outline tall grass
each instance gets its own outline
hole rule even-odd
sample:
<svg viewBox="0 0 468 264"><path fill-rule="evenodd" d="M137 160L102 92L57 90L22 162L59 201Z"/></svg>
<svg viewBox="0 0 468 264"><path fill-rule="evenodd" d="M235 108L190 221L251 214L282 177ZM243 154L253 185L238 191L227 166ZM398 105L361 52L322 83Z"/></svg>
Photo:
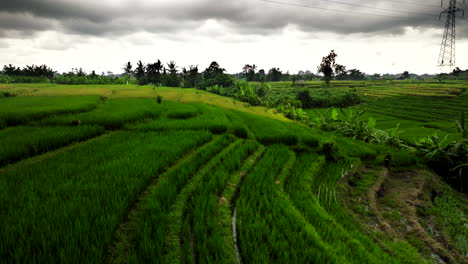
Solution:
<svg viewBox="0 0 468 264"><path fill-rule="evenodd" d="M99 125L103 126L108 129L119 129L129 122L139 120L146 118L154 118L159 116L165 110L166 104L158 104L154 99L111 99L99 106L94 110L89 112L69 115L58 115L47 118L41 121L42 124L53 125L71 125L75 123Z"/></svg>
<svg viewBox="0 0 468 264"><path fill-rule="evenodd" d="M91 126L69 127L32 127L23 126L19 127L13 127L0 130L0 166L10 163L35 155L52 150L65 145L78 141L87 139L103 133L104 131L103 127Z"/></svg>
<svg viewBox="0 0 468 264"><path fill-rule="evenodd" d="M312 181L326 164L325 157L312 153L301 153L298 158L291 175L287 180L285 186L285 190L295 205L301 212L310 224L313 225L322 239L333 248L336 253L345 257L348 261L356 263L377 263L380 261L387 263L392 263L389 255L385 254L382 250L361 234L359 230L354 229L350 230L345 229L332 215L328 214L320 204L317 198L314 194L317 191L312 189L311 184ZM365 243L361 243L360 239L364 239Z"/></svg>
<svg viewBox="0 0 468 264"><path fill-rule="evenodd" d="M295 145L302 142L307 145L316 146L318 143L318 139L310 129L296 123L282 122L268 118L241 112L232 112L231 115L237 115L254 135L255 139L266 145L277 144Z"/></svg>
<svg viewBox="0 0 468 264"><path fill-rule="evenodd" d="M314 229L304 221L288 201L283 198L278 192L275 180L288 160L289 152L285 146L274 145L268 148L264 156L247 176L240 190L240 195L236 205L239 227L239 240L242 259L250 263L344 263L342 258L335 256L328 246L324 244L316 234Z"/></svg>
<svg viewBox="0 0 468 264"><path fill-rule="evenodd" d="M194 111L185 112L181 115L187 115L186 113L190 112L193 118L181 119L173 118L183 112L169 112L169 118L163 118L147 123L134 126L130 126L130 128L142 131L150 131L173 130L182 129L205 130L209 130L212 132L217 134L226 132L231 123L222 109L204 104L192 104L196 107L199 114L194 114ZM173 107L170 111L174 111L178 109Z"/></svg>
<svg viewBox="0 0 468 264"><path fill-rule="evenodd" d="M74 112L80 112L92 110L98 104L102 101L98 96L77 96L75 97L18 97L0 98L0 123L4 123L9 126L17 125L55 114L60 114Z"/></svg>
<svg viewBox="0 0 468 264"><path fill-rule="evenodd" d="M203 148L199 153L164 177L160 179L156 185L151 189L149 194L139 215L139 220L135 228L135 241L134 246L131 250L128 261L132 263L164 263L165 256L171 252L167 251L168 244L166 239L170 228L173 224L169 215L174 206L177 196L181 191L190 181L193 176L214 156L235 140L233 136L229 135L225 135Z"/></svg>
<svg viewBox="0 0 468 264"><path fill-rule="evenodd" d="M233 252L228 252L229 248L224 242L224 237L222 228L218 220L218 204L222 201L220 196L226 186L231 174L235 171L239 169L245 158L252 154L258 146L258 143L250 141L239 146L204 176L202 181L190 196L189 200L185 207L183 237L185 253L184 254L186 263L235 263L236 259L231 258L236 254Z"/></svg>
<svg viewBox="0 0 468 264"><path fill-rule="evenodd" d="M112 232L119 224L128 206L136 199L136 195L143 189L150 179L161 173L184 153L209 140L212 136L208 132L182 131L173 131L169 133L137 133L119 132L89 144L84 145L71 151L36 164L9 172L0 177L0 210L3 214L0 218L0 255L3 262L10 263L91 263L101 261L112 238Z"/></svg>

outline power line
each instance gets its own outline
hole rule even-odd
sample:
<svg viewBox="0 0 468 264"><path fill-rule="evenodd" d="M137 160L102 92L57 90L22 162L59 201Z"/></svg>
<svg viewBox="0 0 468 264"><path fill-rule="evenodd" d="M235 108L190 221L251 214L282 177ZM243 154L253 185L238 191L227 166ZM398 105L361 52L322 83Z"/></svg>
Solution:
<svg viewBox="0 0 468 264"><path fill-rule="evenodd" d="M337 9L320 7L308 5L291 3L272 0L257 0L260 1L275 4L290 6L307 8L321 10L327 11L331 11L345 13L361 15L365 15L379 17L397 18L400 19L415 19L414 17L394 16L391 15L377 14L366 13L360 12L343 10ZM437 19L432 19L435 21L440 21Z"/></svg>
<svg viewBox="0 0 468 264"><path fill-rule="evenodd" d="M404 4L411 5L421 6L434 7L440 8L440 6L438 5L434 5L419 3L410 2L394 0L385 0L388 2L392 2Z"/></svg>
<svg viewBox="0 0 468 264"><path fill-rule="evenodd" d="M459 2L456 0L450 0L449 7L441 12L440 16L447 14L446 24L443 36L440 52L438 64L440 67L447 66L451 67L455 66L455 55L456 33L456 15L460 12L464 17L465 1Z"/></svg>
<svg viewBox="0 0 468 264"><path fill-rule="evenodd" d="M427 16L438 17L438 15L429 14L425 13L421 13L405 11L393 9L381 8L372 6L368 6L359 4L342 2L341 1L329 0L320 0L322 1L339 4L344 5L360 7L379 10L385 11L402 13L414 15L423 15Z"/></svg>

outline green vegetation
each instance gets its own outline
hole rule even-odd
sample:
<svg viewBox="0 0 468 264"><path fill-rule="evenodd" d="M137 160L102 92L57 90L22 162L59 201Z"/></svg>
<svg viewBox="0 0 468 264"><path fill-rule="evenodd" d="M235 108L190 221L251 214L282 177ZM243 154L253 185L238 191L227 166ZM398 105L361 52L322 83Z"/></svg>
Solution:
<svg viewBox="0 0 468 264"><path fill-rule="evenodd" d="M135 230L136 233L134 246L131 251L129 259L135 262L145 263L150 262L163 262L165 255L174 253L163 250L168 246L166 239L171 225L176 225L171 216L171 212L178 206L184 206L184 201L179 201L177 198L192 177L214 156L224 148L233 142L234 138L229 136L223 136L207 146L197 155L163 177L161 177L157 185L152 188L139 215L139 220L136 225ZM156 226L152 223L158 223ZM177 229L177 226L172 228Z"/></svg>
<svg viewBox="0 0 468 264"><path fill-rule="evenodd" d="M231 174L240 168L242 161L256 149L258 145L254 142L247 142L237 148L205 175L202 181L195 189L187 202L184 217L183 239L185 262L208 263L234 263L236 260L232 254L228 254L227 246L224 243L224 238L220 224L217 215L218 204L220 201L220 195L223 191ZM193 248L189 247L192 242L194 244Z"/></svg>
<svg viewBox="0 0 468 264"><path fill-rule="evenodd" d="M450 161L444 169L451 171L450 177L466 182L466 125L460 113L465 109L465 94L442 97L439 106L433 96L435 90L430 83L370 81L354 82L333 81L327 89L323 83L307 82L300 88L281 86L287 83L253 83L241 82L227 88L216 83L205 87L206 81L228 81L220 65L213 65L198 77L193 66L181 75L154 71L148 77L145 69L143 77L158 78L163 82L197 83L203 90L129 85L88 86L82 85L24 84L0 86L6 111L0 114L4 127L0 131L0 165L17 162L0 169L0 257L4 262L139 263L325 263L427 263L448 260L454 263L466 263L466 199L434 175L418 173L442 157ZM369 97L363 90L386 86L428 96L398 94L409 106L399 109L398 100L392 95ZM302 99L323 103L352 102L348 108L302 110ZM423 129L446 133L420 140L419 126L423 123L429 126ZM434 105L433 120L422 121L424 104ZM300 123L289 120L267 108L253 105L269 105ZM399 117L392 117L390 110L377 112L379 101L389 109L394 108ZM132 82L131 64L126 64L124 78ZM252 80L258 79L252 65L244 72ZM274 69L265 78L280 78L278 69ZM463 87L464 83L452 83L446 88ZM416 138L408 141L408 127ZM167 65L175 71L176 65Z"/></svg>
<svg viewBox="0 0 468 264"><path fill-rule="evenodd" d="M229 120L224 113L217 108L207 105L198 104L189 106L179 105L176 107L182 109L176 109L168 112L167 116L157 120L146 123L129 126L129 128L141 131L153 131L181 129L208 130L212 131L214 133L224 133L228 128L230 124Z"/></svg>
<svg viewBox="0 0 468 264"><path fill-rule="evenodd" d="M57 114L77 112L89 111L96 107L101 101L100 97L92 96L84 96L82 97L18 97L0 98L0 124L3 123L6 125L11 126L22 124L48 116L53 114Z"/></svg>
<svg viewBox="0 0 468 264"><path fill-rule="evenodd" d="M67 262L71 261L92 262L103 259L106 245L111 242L112 232L119 224L128 206L135 200L136 196L152 177L156 177L172 164L184 153L209 140L211 136L208 132L178 131L177 132L139 133L119 132L97 141L80 147L75 150L32 165L9 172L0 178L0 198L1 210L6 216L0 218L0 232L3 241L0 248L2 259L7 262Z"/></svg>
<svg viewBox="0 0 468 264"><path fill-rule="evenodd" d="M264 156L247 176L240 190L240 195L235 207L237 211L240 247L242 258L252 263L306 263L317 262L324 263L328 262L335 263L345 260L341 254L337 254L320 240L315 230L278 192L275 182L279 177L283 167L288 162L289 152L286 147L279 145L272 145L266 152Z"/></svg>
<svg viewBox="0 0 468 264"><path fill-rule="evenodd" d="M157 118L163 111L166 104L157 104L156 100L146 99L111 99L106 101L94 110L89 112L67 115L57 115L49 117L41 121L40 124L51 125L75 125L82 124L103 126L107 129L117 129L132 121L141 120L147 118Z"/></svg>
<svg viewBox="0 0 468 264"><path fill-rule="evenodd" d="M62 146L68 145L74 142L87 139L103 133L105 131L101 127L93 126L67 127L31 127L24 126L20 127L13 127L0 130L0 149L2 150L0 153L0 166L10 163L45 152L50 151Z"/></svg>
<svg viewBox="0 0 468 264"><path fill-rule="evenodd" d="M437 220L444 230L448 235L454 242L455 247L459 250L465 255L468 254L468 229L466 226L468 220L464 212L460 210L457 200L450 196L441 197L435 197L435 206L434 210L437 217Z"/></svg>

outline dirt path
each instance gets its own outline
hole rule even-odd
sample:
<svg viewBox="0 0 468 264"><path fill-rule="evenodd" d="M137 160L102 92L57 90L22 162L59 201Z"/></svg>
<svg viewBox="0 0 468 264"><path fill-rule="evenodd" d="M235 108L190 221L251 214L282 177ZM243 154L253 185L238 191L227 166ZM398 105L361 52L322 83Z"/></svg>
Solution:
<svg viewBox="0 0 468 264"><path fill-rule="evenodd" d="M375 213L378 222L383 231L387 233L392 239L396 239L397 235L390 224L386 221L378 207L378 194L382 191L383 183L387 178L389 174L388 169L383 169L379 174L377 179L373 186L369 189L367 193L367 197L369 202L369 208L371 212Z"/></svg>
<svg viewBox="0 0 468 264"><path fill-rule="evenodd" d="M425 181L411 181L407 183L407 188L403 189L398 192L397 200L400 202L401 210L402 215L404 215L413 232L426 244L430 247L432 251L436 254L446 263L456 263L454 255L449 252L441 243L436 240L424 229L419 220L417 213L417 207L420 203L419 197L424 187Z"/></svg>
<svg viewBox="0 0 468 264"><path fill-rule="evenodd" d="M381 230L394 240L407 240L409 236L415 237L426 245L430 251L432 259L438 263L458 263L455 259L459 259L454 252L449 251L442 242L437 240L427 232L421 224L417 211L418 206L422 203L420 197L427 180L424 171L408 171L396 173L391 175L387 169L382 170L373 186L368 190L367 195L370 211L374 213L376 217ZM397 211L400 215L399 220L390 220L385 218L383 212L388 211ZM394 205L390 208L384 202L390 198Z"/></svg>

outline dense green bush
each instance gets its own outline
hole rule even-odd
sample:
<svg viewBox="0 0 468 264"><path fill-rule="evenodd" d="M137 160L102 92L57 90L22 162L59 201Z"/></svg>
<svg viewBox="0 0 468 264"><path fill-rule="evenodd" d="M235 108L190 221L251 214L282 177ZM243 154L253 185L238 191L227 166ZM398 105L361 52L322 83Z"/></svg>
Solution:
<svg viewBox="0 0 468 264"><path fill-rule="evenodd" d="M297 94L297 99L301 101L303 108L320 108L337 107L342 108L351 106L359 104L363 102L363 100L356 90L339 91L321 90L317 90L312 92L308 90L304 90Z"/></svg>
<svg viewBox="0 0 468 264"><path fill-rule="evenodd" d="M445 179L454 188L461 191L468 191L468 170L464 169L464 168L468 162L468 140L463 138L452 140L447 137L441 138L436 135L420 139L416 146L419 154L424 158L429 167L430 167Z"/></svg>
<svg viewBox="0 0 468 264"><path fill-rule="evenodd" d="M59 75L55 77L52 81L55 83L61 84L76 85L83 85L90 84L94 85L103 84L125 84L127 83L126 78L120 77L114 77L94 75L87 75L81 76L74 74L62 74L64 75Z"/></svg>
<svg viewBox="0 0 468 264"><path fill-rule="evenodd" d="M337 158L338 148L336 144L336 142L332 141L322 142L321 150L322 154L326 157L327 160L332 161L336 161Z"/></svg>
<svg viewBox="0 0 468 264"><path fill-rule="evenodd" d="M36 76L12 76L0 75L0 83L50 83L51 81L50 79L44 76L34 77Z"/></svg>

